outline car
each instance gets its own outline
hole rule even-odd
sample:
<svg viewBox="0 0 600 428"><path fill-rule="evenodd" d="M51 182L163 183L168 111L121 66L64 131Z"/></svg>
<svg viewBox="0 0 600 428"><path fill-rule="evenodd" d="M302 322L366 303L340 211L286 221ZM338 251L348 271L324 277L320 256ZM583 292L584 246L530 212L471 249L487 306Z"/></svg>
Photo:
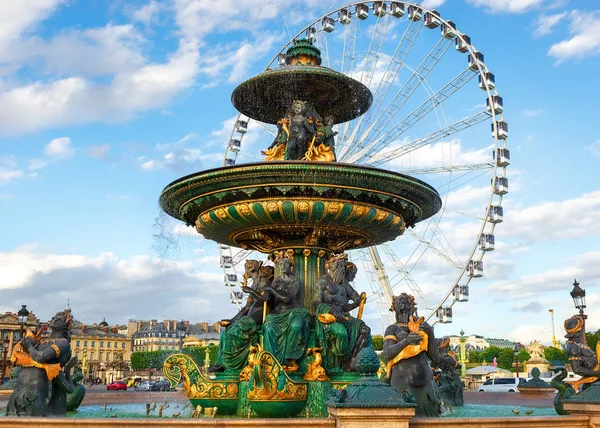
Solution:
<svg viewBox="0 0 600 428"><path fill-rule="evenodd" d="M126 391L127 389L127 384L121 381L115 381L107 385L107 390L114 390L118 391L121 390Z"/></svg>
<svg viewBox="0 0 600 428"><path fill-rule="evenodd" d="M483 384L478 388L478 392L518 392L518 384L527 380L520 377L518 378L493 378L489 379Z"/></svg>
<svg viewBox="0 0 600 428"><path fill-rule="evenodd" d="M169 391L171 390L169 381L165 380L161 380L163 381L158 381L154 383L150 390L153 391Z"/></svg>
<svg viewBox="0 0 600 428"><path fill-rule="evenodd" d="M154 384L154 382L148 381L143 381L138 385L137 390L142 391L151 391Z"/></svg>

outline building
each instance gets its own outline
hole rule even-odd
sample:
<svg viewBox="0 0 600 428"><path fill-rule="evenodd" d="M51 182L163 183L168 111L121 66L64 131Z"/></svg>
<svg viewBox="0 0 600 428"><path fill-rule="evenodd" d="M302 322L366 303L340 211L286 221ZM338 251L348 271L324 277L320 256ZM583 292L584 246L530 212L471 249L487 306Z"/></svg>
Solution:
<svg viewBox="0 0 600 428"><path fill-rule="evenodd" d="M74 356L78 357L85 378L99 378L108 383L126 376L128 370L131 351L131 341L129 337L118 332L124 327L114 326L110 328L105 319L101 323L90 325L75 323L71 336L71 349Z"/></svg>
<svg viewBox="0 0 600 428"><path fill-rule="evenodd" d="M218 346L222 327L219 323L211 324L207 322L203 322L195 324L189 326L188 335L183 340L182 348L205 346L213 345Z"/></svg>
<svg viewBox="0 0 600 428"><path fill-rule="evenodd" d="M0 372L6 376L10 376L12 368L12 364L10 360L14 347L19 340L26 329L29 329L35 332L40 324L40 322L33 312L29 312L27 316L26 321L23 326L19 322L19 317L17 313L7 312L0 316L0 367L1 365Z"/></svg>
<svg viewBox="0 0 600 428"><path fill-rule="evenodd" d="M143 321L138 321L130 320L128 324L128 330L131 334L132 352L145 351L178 350L182 349L183 340L186 336L189 328L189 321L165 320L159 323L157 320Z"/></svg>
<svg viewBox="0 0 600 428"><path fill-rule="evenodd" d="M520 346L521 345L509 340L492 338L485 338L484 336L472 334L474 335L464 336L466 338L465 347L467 353L471 351L483 351L489 347L494 346L500 348L507 348L514 349L515 345ZM447 336L450 338L449 348L456 352L460 352L460 336L456 335Z"/></svg>

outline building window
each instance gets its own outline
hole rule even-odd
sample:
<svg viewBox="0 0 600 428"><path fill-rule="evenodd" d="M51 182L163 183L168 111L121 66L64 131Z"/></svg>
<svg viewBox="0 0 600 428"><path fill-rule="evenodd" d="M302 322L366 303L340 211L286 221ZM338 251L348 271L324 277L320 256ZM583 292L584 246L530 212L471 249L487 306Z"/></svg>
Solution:
<svg viewBox="0 0 600 428"><path fill-rule="evenodd" d="M118 342L114 342L114 347L117 348L118 348Z"/></svg>
<svg viewBox="0 0 600 428"><path fill-rule="evenodd" d="M99 342L99 347L102 347L100 348L104 347L104 342L102 341Z"/></svg>
<svg viewBox="0 0 600 428"><path fill-rule="evenodd" d="M80 342L78 339L76 342L76 346L80 346Z"/></svg>
<svg viewBox="0 0 600 428"><path fill-rule="evenodd" d="M125 342L122 342L122 348L124 349L126 346Z"/></svg>
<svg viewBox="0 0 600 428"><path fill-rule="evenodd" d="M95 341L91 341L91 347L95 347Z"/></svg>
<svg viewBox="0 0 600 428"><path fill-rule="evenodd" d="M84 347L87 347L88 345L88 341L84 341Z"/></svg>
<svg viewBox="0 0 600 428"><path fill-rule="evenodd" d="M113 353L113 361L116 361L117 359L117 353Z"/></svg>
<svg viewBox="0 0 600 428"><path fill-rule="evenodd" d="M95 352L91 352L90 355L90 360L92 360L92 362L95 358Z"/></svg>
<svg viewBox="0 0 600 428"><path fill-rule="evenodd" d="M162 346L158 346L158 350L162 350Z"/></svg>
<svg viewBox="0 0 600 428"><path fill-rule="evenodd" d="M107 342L107 347L111 347L111 342Z"/></svg>

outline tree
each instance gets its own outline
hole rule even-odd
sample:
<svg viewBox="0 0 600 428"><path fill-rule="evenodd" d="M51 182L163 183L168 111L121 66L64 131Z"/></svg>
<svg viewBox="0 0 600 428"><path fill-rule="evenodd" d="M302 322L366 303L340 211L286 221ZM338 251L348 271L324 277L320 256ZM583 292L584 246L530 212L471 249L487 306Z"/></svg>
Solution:
<svg viewBox="0 0 600 428"><path fill-rule="evenodd" d="M544 358L549 361L555 361L560 362L563 364L567 362L568 358L566 353L564 349L560 349L553 347L547 347L544 351Z"/></svg>
<svg viewBox="0 0 600 428"><path fill-rule="evenodd" d="M483 351L483 356L486 362L490 363L493 362L494 357L498 357L501 350L501 348L494 346L490 346Z"/></svg>
<svg viewBox="0 0 600 428"><path fill-rule="evenodd" d="M383 337L380 335L374 335L372 338L373 348L375 351L379 351L383 350Z"/></svg>
<svg viewBox="0 0 600 428"><path fill-rule="evenodd" d="M512 369L514 358L513 348L501 348L498 354L497 359L498 367L509 370Z"/></svg>
<svg viewBox="0 0 600 428"><path fill-rule="evenodd" d="M481 351L477 351L473 350L468 352L468 359L470 363L480 364L482 363L484 358L484 353Z"/></svg>
<svg viewBox="0 0 600 428"><path fill-rule="evenodd" d="M189 355L196 363L200 367L204 367L206 351L208 349L209 353L210 365L215 364L218 350L218 346L205 346L203 347L192 347L179 350L140 351L132 353L130 361L133 370L162 369L165 359L169 356L178 353Z"/></svg>
<svg viewBox="0 0 600 428"><path fill-rule="evenodd" d="M529 360L531 357L530 353L524 348L521 348L518 353L517 357L519 362L522 363L523 363Z"/></svg>
<svg viewBox="0 0 600 428"><path fill-rule="evenodd" d="M589 347L593 350L595 350L598 342L598 334L600 330L595 331L597 332L586 332L586 342Z"/></svg>

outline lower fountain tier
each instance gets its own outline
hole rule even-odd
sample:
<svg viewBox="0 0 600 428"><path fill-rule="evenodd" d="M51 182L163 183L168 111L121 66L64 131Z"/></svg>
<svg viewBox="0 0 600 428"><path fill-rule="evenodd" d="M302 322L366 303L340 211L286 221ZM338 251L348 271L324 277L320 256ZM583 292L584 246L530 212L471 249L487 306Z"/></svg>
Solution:
<svg viewBox="0 0 600 428"><path fill-rule="evenodd" d="M160 206L170 215L197 229L206 238L221 243L268 253L279 249L300 248L321 249L328 252L338 252L380 244L394 239L403 233L405 229L435 214L441 208L441 200L435 189L420 180L398 173L348 164L289 161L285 162L264 162L213 169L186 176L168 185L160 195Z"/></svg>

